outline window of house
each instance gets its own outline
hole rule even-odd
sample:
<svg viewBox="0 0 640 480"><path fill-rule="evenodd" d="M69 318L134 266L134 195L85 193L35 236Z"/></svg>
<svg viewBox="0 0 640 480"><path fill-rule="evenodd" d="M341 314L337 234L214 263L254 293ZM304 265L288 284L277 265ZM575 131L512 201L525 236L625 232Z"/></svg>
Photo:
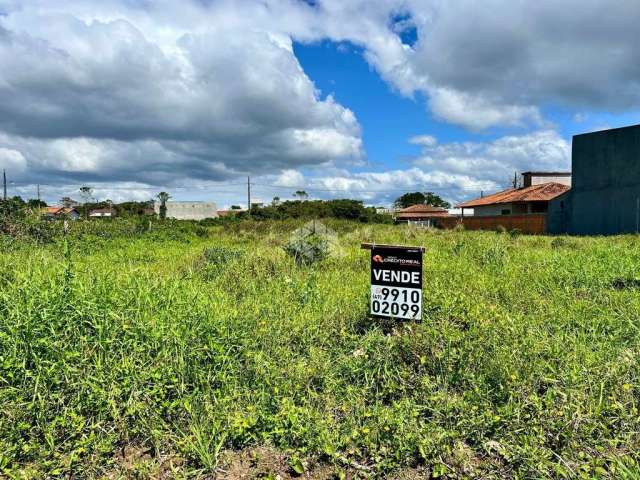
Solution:
<svg viewBox="0 0 640 480"><path fill-rule="evenodd" d="M532 208L531 212L534 213L546 213L548 210L548 204L545 202L535 202L537 203L532 203Z"/></svg>
<svg viewBox="0 0 640 480"><path fill-rule="evenodd" d="M501 215L509 215L511 214L511 210L507 209L503 209L502 211L501 209Z"/></svg>

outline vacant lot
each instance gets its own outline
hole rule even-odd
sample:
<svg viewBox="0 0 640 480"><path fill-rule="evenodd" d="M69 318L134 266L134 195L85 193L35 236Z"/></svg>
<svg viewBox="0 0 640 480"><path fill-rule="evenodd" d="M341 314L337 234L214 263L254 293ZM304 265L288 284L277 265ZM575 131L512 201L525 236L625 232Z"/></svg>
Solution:
<svg viewBox="0 0 640 480"><path fill-rule="evenodd" d="M596 238L554 238L471 232L425 232L402 227L329 222L339 235L335 255L311 266L298 266L281 248L295 224L264 222L205 228L121 228L110 222L44 245L4 241L0 255L0 476L38 478L45 476L169 478L217 475L221 478L300 475L321 478L364 476L572 477L576 476L630 478L638 474L640 375L640 239L632 237ZM423 323L385 323L368 318L369 257L358 244L369 241L426 246Z"/></svg>

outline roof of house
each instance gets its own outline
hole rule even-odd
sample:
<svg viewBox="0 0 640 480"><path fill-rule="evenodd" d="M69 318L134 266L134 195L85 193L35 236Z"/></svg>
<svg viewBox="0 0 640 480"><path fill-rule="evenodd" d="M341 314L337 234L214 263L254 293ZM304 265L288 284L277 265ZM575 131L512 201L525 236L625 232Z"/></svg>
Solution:
<svg viewBox="0 0 640 480"><path fill-rule="evenodd" d="M487 196L462 203L456 206L456 208L471 208L496 204L519 202L549 201L569 190L569 186L553 182L548 182L528 187L515 189L509 189Z"/></svg>
<svg viewBox="0 0 640 480"><path fill-rule="evenodd" d="M441 207L437 207L432 205L424 204L416 204L400 210L399 209L398 213L447 213L447 210Z"/></svg>
<svg viewBox="0 0 640 480"><path fill-rule="evenodd" d="M72 212L74 212L78 213L76 209L74 208L65 207L57 206L49 206L45 208L45 213L48 214L54 215L63 214L68 214Z"/></svg>
<svg viewBox="0 0 640 480"><path fill-rule="evenodd" d="M397 214L397 218L416 218L435 217L448 216L449 214L447 210L443 208L425 204L416 204L398 211Z"/></svg>

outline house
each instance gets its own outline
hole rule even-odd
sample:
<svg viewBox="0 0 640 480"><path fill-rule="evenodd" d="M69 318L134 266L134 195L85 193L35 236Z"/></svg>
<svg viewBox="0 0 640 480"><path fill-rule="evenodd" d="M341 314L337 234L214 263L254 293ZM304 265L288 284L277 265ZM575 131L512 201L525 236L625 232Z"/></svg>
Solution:
<svg viewBox="0 0 640 480"><path fill-rule="evenodd" d="M51 206L45 208L43 212L45 217L51 219L67 219L76 220L80 218L80 214L75 208L71 208L62 206Z"/></svg>
<svg viewBox="0 0 640 480"><path fill-rule="evenodd" d="M116 216L116 210L112 208L97 208L99 209L94 209L89 212L89 217L92 218L112 218Z"/></svg>
<svg viewBox="0 0 640 480"><path fill-rule="evenodd" d="M464 216L464 209L472 208L475 216L517 215L536 214L546 213L550 201L572 188L564 183L549 182L547 183L539 183L533 184L519 188L512 188L490 195L485 196L456 205L456 207L462 210Z"/></svg>
<svg viewBox="0 0 640 480"><path fill-rule="evenodd" d="M166 217L182 220L202 220L208 218L214 218L218 217L218 211L215 203L210 202L190 201L166 201ZM158 215L160 212L160 202L156 201L154 204L154 210Z"/></svg>
<svg viewBox="0 0 640 480"><path fill-rule="evenodd" d="M510 188L494 194L485 196L456 205L461 212L461 216L457 218L455 224L463 224L466 229L473 230L494 230L502 228L509 230L518 230L524 233L535 234L542 234L547 232L547 213L549 209L550 202L568 192L571 188L572 177L570 173L562 172L524 172L522 182L522 187L516 188ZM473 209L473 216L464 216L465 209ZM447 221L443 226L450 227L454 226L451 221Z"/></svg>
<svg viewBox="0 0 640 480"><path fill-rule="evenodd" d="M428 227L437 226L439 220L450 216L447 210L443 208L425 204L417 204L406 208L396 211L395 218L396 223L402 223L415 224Z"/></svg>
<svg viewBox="0 0 640 480"><path fill-rule="evenodd" d="M548 217L549 227L548 232L556 234L563 233L583 235L604 235L640 232L640 125L636 125L573 136L572 146L572 164L573 182L571 190L556 198L550 203Z"/></svg>

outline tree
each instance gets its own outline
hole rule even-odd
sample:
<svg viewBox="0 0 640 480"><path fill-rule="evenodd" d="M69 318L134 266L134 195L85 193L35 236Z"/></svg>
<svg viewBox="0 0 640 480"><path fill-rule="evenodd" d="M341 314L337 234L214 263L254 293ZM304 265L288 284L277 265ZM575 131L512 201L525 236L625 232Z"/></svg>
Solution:
<svg viewBox="0 0 640 480"><path fill-rule="evenodd" d="M85 185L81 187L80 186L79 192L80 190L80 194L84 201L84 203L88 203L92 198L93 192L93 188L89 186Z"/></svg>
<svg viewBox="0 0 640 480"><path fill-rule="evenodd" d="M272 206L278 206L276 205L280 204L280 197L276 196L274 196L272 202Z"/></svg>
<svg viewBox="0 0 640 480"><path fill-rule="evenodd" d="M242 207L238 205L232 205L231 208L231 210L242 210Z"/></svg>
<svg viewBox="0 0 640 480"><path fill-rule="evenodd" d="M26 206L32 209L37 209L47 207L47 205L44 201L36 199L29 199Z"/></svg>
<svg viewBox="0 0 640 480"><path fill-rule="evenodd" d="M294 197L299 199L302 200L307 199L308 197L308 195L306 191L302 190L299 190L294 193Z"/></svg>
<svg viewBox="0 0 640 480"><path fill-rule="evenodd" d="M93 188L87 185L83 185L79 190L81 196L83 200L83 209L84 207L86 217L88 218L89 213L87 207L87 203L92 199L93 189Z"/></svg>
<svg viewBox="0 0 640 480"><path fill-rule="evenodd" d="M451 204L432 192L425 192L425 202L426 204L447 209L451 208Z"/></svg>
<svg viewBox="0 0 640 480"><path fill-rule="evenodd" d="M166 192L160 192L157 196L160 202L159 215L161 220L164 220L166 217L166 212L167 210L166 203L171 197L169 196L171 195Z"/></svg>
<svg viewBox="0 0 640 480"><path fill-rule="evenodd" d="M451 207L450 203L444 200L438 195L437 195L432 192L413 192L409 193L406 193L396 199L393 205L397 208L406 208L412 205L421 204L426 204L437 207L445 208L449 208Z"/></svg>

